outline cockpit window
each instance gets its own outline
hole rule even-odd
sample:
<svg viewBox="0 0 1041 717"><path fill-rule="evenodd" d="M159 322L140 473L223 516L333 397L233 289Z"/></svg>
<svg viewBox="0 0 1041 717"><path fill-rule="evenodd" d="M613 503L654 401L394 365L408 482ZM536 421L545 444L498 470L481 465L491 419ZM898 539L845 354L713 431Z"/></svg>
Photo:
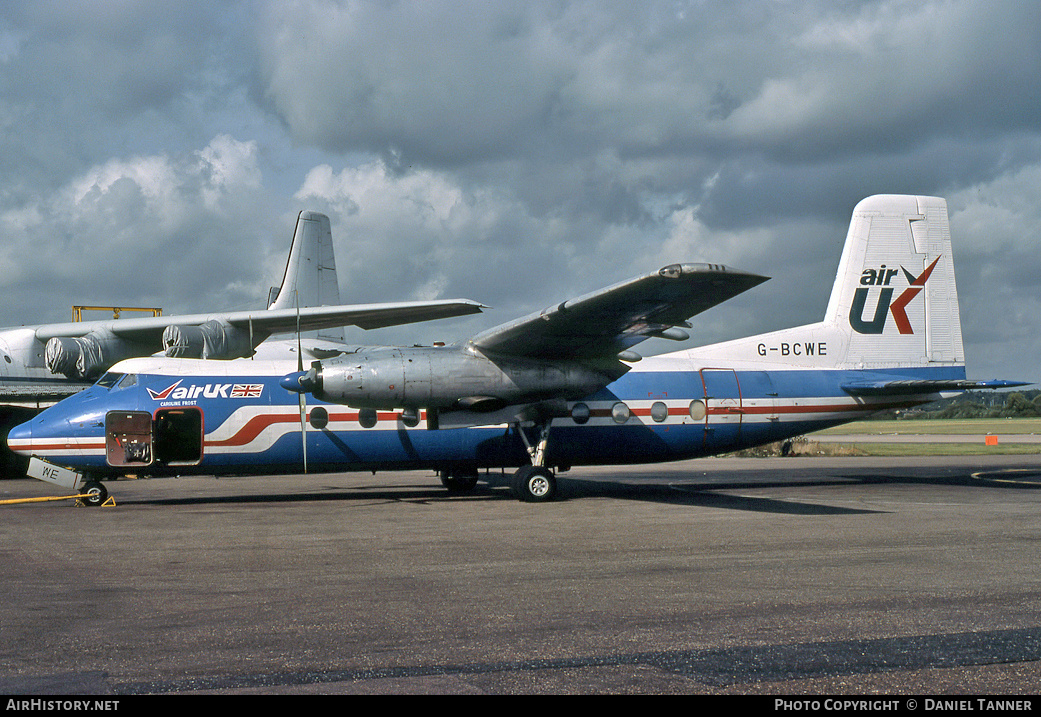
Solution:
<svg viewBox="0 0 1041 717"><path fill-rule="evenodd" d="M137 384L137 374L128 374L119 381L118 386L121 389L133 386Z"/></svg>
<svg viewBox="0 0 1041 717"><path fill-rule="evenodd" d="M107 372L94 384L106 388L110 388L118 383L119 380L124 374Z"/></svg>

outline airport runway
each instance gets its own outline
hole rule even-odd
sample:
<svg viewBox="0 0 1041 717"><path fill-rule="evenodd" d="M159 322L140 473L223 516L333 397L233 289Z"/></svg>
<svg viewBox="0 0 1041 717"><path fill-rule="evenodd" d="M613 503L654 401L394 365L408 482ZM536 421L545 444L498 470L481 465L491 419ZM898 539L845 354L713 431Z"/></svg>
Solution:
<svg viewBox="0 0 1041 717"><path fill-rule="evenodd" d="M985 456L961 458L869 458L709 459L670 465L575 469L562 484L562 500L546 505L519 504L504 487L481 485L471 496L450 497L427 472L212 479L192 478L108 483L117 506L85 509L67 501L0 507L3 605L0 609L0 694L395 694L655 693L660 694L1037 694L1041 673L1041 456ZM53 494L43 483L0 481L0 500Z"/></svg>

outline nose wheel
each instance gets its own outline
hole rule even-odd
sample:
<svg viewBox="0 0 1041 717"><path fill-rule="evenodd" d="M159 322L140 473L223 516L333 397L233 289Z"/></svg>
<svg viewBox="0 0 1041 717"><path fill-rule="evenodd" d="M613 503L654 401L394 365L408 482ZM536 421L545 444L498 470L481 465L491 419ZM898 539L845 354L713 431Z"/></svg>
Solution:
<svg viewBox="0 0 1041 717"><path fill-rule="evenodd" d="M81 492L82 498L82 502L86 505L92 507L100 506L105 503L109 495L107 490L100 482L92 481L85 485Z"/></svg>

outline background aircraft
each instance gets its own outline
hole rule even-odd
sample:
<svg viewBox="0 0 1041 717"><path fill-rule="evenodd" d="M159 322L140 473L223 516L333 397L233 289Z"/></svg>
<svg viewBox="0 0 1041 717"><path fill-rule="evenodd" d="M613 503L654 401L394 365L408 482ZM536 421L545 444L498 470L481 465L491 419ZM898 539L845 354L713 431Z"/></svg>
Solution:
<svg viewBox="0 0 1041 717"><path fill-rule="evenodd" d="M305 332L311 340L303 347L319 358L329 342L343 342L342 326L353 325L368 329L475 313L482 309L478 303L462 300L426 301L341 306L329 217L305 210L298 217L282 284L270 290L267 309L244 311L59 323L0 329L0 435L33 415L40 408L86 388L116 362L129 357L150 355L161 351L171 357L226 359L252 356L257 347L274 334ZM265 343L262 354L296 357L296 340L284 344ZM9 451L0 451L4 471L24 469L24 462L15 461Z"/></svg>
<svg viewBox="0 0 1041 717"><path fill-rule="evenodd" d="M759 284L765 278L710 264L676 264L499 326L454 346L361 348L292 369L290 362L133 359L117 364L98 384L11 431L9 445L22 454L40 456L65 470L35 460L30 475L72 488L84 487L99 503L107 493L98 479L127 472L147 475L244 473L432 467L451 490L472 489L480 468L519 467L512 477L512 489L521 500L548 501L556 492L556 471L580 464L646 463L711 455L778 440L860 418L879 410L931 402L945 392L1020 385L1012 382L966 380L946 202L940 198L890 195L866 198L855 208L825 318L819 323L642 359L632 348L649 337L687 339L688 318Z"/></svg>

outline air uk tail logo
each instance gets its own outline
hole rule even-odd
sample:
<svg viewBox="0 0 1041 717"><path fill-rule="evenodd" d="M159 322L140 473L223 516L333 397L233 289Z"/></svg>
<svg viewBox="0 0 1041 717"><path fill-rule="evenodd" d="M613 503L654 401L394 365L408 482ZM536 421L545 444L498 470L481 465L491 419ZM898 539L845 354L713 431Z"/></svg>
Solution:
<svg viewBox="0 0 1041 717"><path fill-rule="evenodd" d="M914 334L913 329L906 313L906 307L923 289L940 258L939 256L917 278L901 266L900 271L882 265L879 269L867 269L862 273L860 282L861 286L856 289L849 314L850 325L857 332L863 334L882 334L889 315L892 314L896 326L900 334ZM864 310L867 303L870 287L881 287L873 317L869 320L864 320ZM889 285L891 280L902 271L909 286L893 301L894 288Z"/></svg>

